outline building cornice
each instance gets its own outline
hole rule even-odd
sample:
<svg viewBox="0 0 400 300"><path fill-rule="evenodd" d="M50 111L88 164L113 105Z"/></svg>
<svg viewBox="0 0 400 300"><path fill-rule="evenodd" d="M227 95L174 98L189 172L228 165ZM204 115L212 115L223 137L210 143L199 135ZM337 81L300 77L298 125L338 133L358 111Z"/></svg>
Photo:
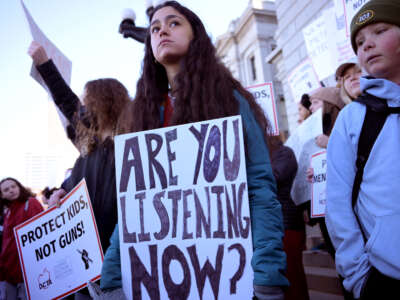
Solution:
<svg viewBox="0 0 400 300"><path fill-rule="evenodd" d="M247 28L253 18L257 19L257 18L261 19L266 16L276 18L276 10L272 9L258 9L248 6L241 16L237 19L233 21L233 31L231 32L229 31L221 35L216 38L215 46L217 50L217 54L223 53L226 48L228 48L233 41L233 37L238 37L239 41L241 35L245 35L248 30ZM267 40L267 37L256 37L259 39Z"/></svg>

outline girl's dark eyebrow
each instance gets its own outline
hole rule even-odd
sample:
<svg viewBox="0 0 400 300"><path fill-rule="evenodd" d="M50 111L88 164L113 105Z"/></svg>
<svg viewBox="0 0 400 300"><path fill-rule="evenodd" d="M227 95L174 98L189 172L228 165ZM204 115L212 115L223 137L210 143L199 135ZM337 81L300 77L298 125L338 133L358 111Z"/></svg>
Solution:
<svg viewBox="0 0 400 300"><path fill-rule="evenodd" d="M166 22L167 21L170 19L174 18L178 18L183 19L183 18L177 15L167 15L165 18ZM150 25L150 27L154 25L155 23L159 23L161 22L157 19L153 21L152 21Z"/></svg>

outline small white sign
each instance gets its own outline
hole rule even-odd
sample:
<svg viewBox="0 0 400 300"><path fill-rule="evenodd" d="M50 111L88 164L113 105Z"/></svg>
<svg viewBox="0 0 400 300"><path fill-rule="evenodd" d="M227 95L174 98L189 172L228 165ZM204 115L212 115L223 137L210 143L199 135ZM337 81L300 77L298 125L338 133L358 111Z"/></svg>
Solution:
<svg viewBox="0 0 400 300"><path fill-rule="evenodd" d="M328 30L326 16L330 13L333 17L334 11L331 9L323 11L325 12L322 15L302 30L309 58L310 58L317 74L319 80L323 80L333 74L336 68L334 58L331 53L333 51L330 47L330 40L335 40L335 38L331 36L328 36ZM337 49L332 49L335 51Z"/></svg>
<svg viewBox="0 0 400 300"><path fill-rule="evenodd" d="M301 96L306 93L309 93L314 90L321 86L314 68L310 59L306 59L289 74L288 79L289 86L290 86L294 101L297 103L301 100Z"/></svg>
<svg viewBox="0 0 400 300"><path fill-rule="evenodd" d="M297 160L298 160L304 144L311 139L314 138L323 133L322 122L322 109L318 109L317 111L312 114L298 126L295 130L289 137L285 144L287 146L291 148L295 154Z"/></svg>
<svg viewBox="0 0 400 300"><path fill-rule="evenodd" d="M274 135L279 135L279 130L277 114L275 99L273 91L273 87L272 82L269 82L257 85L248 87L247 88L253 95L257 103L260 105L264 112L265 116L268 120L272 128L269 134Z"/></svg>
<svg viewBox="0 0 400 300"><path fill-rule="evenodd" d="M21 4L23 8L29 27L33 40L34 40L43 46L49 58L51 58L54 63L65 81L69 86L71 79L72 62L52 43L42 31L36 23L22 0L20 0ZM49 91L47 86L39 73L33 63L31 69L30 75L48 92L50 97L52 96ZM58 113L64 129L66 128L69 122L61 112L56 105L56 108Z"/></svg>
<svg viewBox="0 0 400 300"><path fill-rule="evenodd" d="M338 6L342 4L344 14L344 18L346 26L346 34L349 38L350 36L350 27L352 19L362 7L362 6L366 4L370 0L352 0L340 1L336 0L335 2L339 2L334 4Z"/></svg>
<svg viewBox="0 0 400 300"><path fill-rule="evenodd" d="M313 168L314 172L312 184L311 207L311 218L320 217L325 217L326 201L326 183L327 161L327 154L326 150L315 153L311 156L311 167Z"/></svg>
<svg viewBox="0 0 400 300"><path fill-rule="evenodd" d="M103 253L92 207L84 178L76 187L61 200L61 206L58 208L54 206L19 225L14 228L15 236L28 299L60 299L85 287L88 281L95 281L100 278L103 259Z"/></svg>
<svg viewBox="0 0 400 300"><path fill-rule="evenodd" d="M119 231L123 289L127 299L173 299L177 297L184 299L251 299L253 295L253 272L251 267L252 249L251 231L245 157L241 116L211 120L117 136L115 140Z"/></svg>
<svg viewBox="0 0 400 300"><path fill-rule="evenodd" d="M352 48L348 29L347 18L345 14L346 11L345 6L345 1L341 0L334 0L334 8L335 12L334 14L334 18L327 18L328 35L336 38L330 41L336 42L336 55L336 65L338 66L347 61L354 60L355 54ZM334 46L330 48L335 49Z"/></svg>

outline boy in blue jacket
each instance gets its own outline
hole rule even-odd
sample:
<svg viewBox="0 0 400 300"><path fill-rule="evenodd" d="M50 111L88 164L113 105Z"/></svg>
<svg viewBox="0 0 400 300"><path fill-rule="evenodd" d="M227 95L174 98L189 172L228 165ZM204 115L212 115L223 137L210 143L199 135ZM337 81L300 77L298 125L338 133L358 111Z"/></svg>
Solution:
<svg viewBox="0 0 400 300"><path fill-rule="evenodd" d="M327 206L326 223L333 243L336 249L336 265L338 273L344 278L344 287L358 299L400 299L400 224L400 121L398 113L389 114L372 148L365 166L359 191L353 210L352 201L352 190L356 171L357 147L366 112L366 105L353 101L342 110L337 120L328 144L327 194ZM365 4L352 20L351 27L351 43L361 66L371 76L360 79L362 97L387 104L391 108L400 106L400 0L371 0Z"/></svg>

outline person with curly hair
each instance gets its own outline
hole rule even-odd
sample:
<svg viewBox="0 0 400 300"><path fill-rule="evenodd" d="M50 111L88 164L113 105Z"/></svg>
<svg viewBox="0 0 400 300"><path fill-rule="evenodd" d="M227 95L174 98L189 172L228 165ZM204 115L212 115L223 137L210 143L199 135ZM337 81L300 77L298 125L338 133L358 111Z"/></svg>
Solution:
<svg viewBox="0 0 400 300"><path fill-rule="evenodd" d="M272 171L267 141L268 122L263 112L249 92L233 77L231 73L216 56L216 51L199 17L187 8L174 1L168 1L155 7L150 16L150 24L145 42L145 53L141 77L138 81L135 99L121 117L121 132L135 132L237 115L242 115L246 148L246 167L254 251L252 261L254 276L254 294L259 299L283 299L283 287L287 286L288 282L284 275L286 266L286 258L282 245L283 231L282 210L276 195L276 185ZM122 287L121 278L118 226L113 234L111 244L106 254L103 266L101 286L104 291Z"/></svg>
<svg viewBox="0 0 400 300"><path fill-rule="evenodd" d="M117 210L114 150L113 138L117 131L117 122L120 115L130 101L128 92L124 85L114 78L102 78L87 82L84 89L83 105L61 76L53 62L48 58L43 46L33 41L28 51L31 56L37 69L48 87L56 104L70 122L68 133L70 138L80 151L80 155L76 161L70 175L62 184L60 189L52 194L49 201L50 205L58 202L65 194L73 189L81 180L85 178L94 213L102 247L104 251L108 248L110 237L117 222ZM86 290L75 295L75 299L90 299Z"/></svg>

